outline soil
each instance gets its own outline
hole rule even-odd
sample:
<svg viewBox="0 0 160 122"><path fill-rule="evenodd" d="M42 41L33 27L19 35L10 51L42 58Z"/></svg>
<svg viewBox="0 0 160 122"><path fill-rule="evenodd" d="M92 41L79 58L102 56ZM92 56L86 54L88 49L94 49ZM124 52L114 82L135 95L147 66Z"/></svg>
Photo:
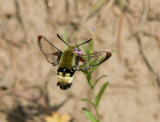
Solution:
<svg viewBox="0 0 160 122"><path fill-rule="evenodd" d="M103 96L98 108L100 114L101 122L160 122L160 36L160 0L145 0L141 1L137 0L121 0L121 3L115 0L110 0L101 4L95 4L96 0L91 1L81 0L0 0L0 99L0 122L44 122L46 117L50 111L55 111L62 115L68 113L71 117L73 122L90 122L82 112L82 108L86 107L94 113L94 109L89 103L81 101L82 98L88 98L92 99L92 95L86 79L82 72L76 72L73 80L73 84L70 89L63 91L57 85L57 66L55 67L51 64L47 62L40 50L37 41L37 36L42 35L64 52L65 46L56 36L57 33L63 37L67 36L67 42L72 45L81 43L81 40L86 41L92 37L91 32L93 27L95 27L94 38L94 51L110 51L115 50L111 58L102 64L99 68L93 75L93 82L99 77L106 74L107 76L98 83L95 89L97 93L106 80L110 82Z"/></svg>

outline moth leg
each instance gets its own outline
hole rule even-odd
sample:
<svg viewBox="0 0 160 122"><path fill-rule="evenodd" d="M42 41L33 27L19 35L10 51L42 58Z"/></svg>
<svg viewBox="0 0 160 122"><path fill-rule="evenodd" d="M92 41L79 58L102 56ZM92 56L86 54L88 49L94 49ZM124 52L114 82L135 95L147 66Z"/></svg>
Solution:
<svg viewBox="0 0 160 122"><path fill-rule="evenodd" d="M54 63L53 62L53 66L57 66L59 63L59 61L58 61Z"/></svg>
<svg viewBox="0 0 160 122"><path fill-rule="evenodd" d="M76 70L77 71L81 71L79 67L77 65Z"/></svg>

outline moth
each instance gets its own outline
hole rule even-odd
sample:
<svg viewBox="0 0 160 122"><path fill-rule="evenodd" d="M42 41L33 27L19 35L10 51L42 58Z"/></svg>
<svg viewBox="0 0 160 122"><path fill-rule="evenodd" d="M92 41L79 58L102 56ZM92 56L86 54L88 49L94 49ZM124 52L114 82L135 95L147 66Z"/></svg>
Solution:
<svg viewBox="0 0 160 122"><path fill-rule="evenodd" d="M106 51L96 52L91 54L85 55L81 54L81 52L78 52L77 48L82 45L91 41L93 39L90 39L87 41L75 46L69 46L57 33L58 38L65 43L68 47L65 51L62 51L55 46L50 42L43 36L39 35L38 38L38 43L41 51L44 55L49 63L53 64L53 66L57 66L58 65L57 73L58 79L57 86L61 87L60 88L60 89L65 90L71 87L73 77L76 71L80 71L89 70L90 68L100 64L104 62L111 57L111 53Z"/></svg>

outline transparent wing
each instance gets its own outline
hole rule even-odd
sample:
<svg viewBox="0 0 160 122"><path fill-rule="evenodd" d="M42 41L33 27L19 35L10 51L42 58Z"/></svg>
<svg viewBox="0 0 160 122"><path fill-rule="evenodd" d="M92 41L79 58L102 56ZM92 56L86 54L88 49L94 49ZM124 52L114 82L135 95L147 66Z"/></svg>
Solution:
<svg viewBox="0 0 160 122"><path fill-rule="evenodd" d="M98 52L87 55L80 55L79 69L82 70L87 70L92 67L100 64L104 62L111 57L112 54L110 52L104 51L100 51L102 52Z"/></svg>
<svg viewBox="0 0 160 122"><path fill-rule="evenodd" d="M48 62L53 64L54 65L58 65L60 57L62 53L62 51L61 51L50 42L44 37L40 35L39 37L38 35L38 43L42 53L45 55Z"/></svg>

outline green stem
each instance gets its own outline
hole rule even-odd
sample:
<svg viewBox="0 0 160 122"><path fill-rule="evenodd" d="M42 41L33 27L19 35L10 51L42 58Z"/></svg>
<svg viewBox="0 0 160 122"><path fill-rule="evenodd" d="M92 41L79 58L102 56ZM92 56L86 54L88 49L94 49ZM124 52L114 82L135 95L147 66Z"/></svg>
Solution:
<svg viewBox="0 0 160 122"><path fill-rule="evenodd" d="M96 105L96 94L95 96L93 85L91 81L91 73L89 71L87 80L89 85L91 89L92 94L94 99L93 98L94 108L96 112L96 117L98 121L96 122L100 122L100 117L97 106Z"/></svg>
<svg viewBox="0 0 160 122"><path fill-rule="evenodd" d="M100 117L97 107L95 107L97 119L98 119L98 122L100 122Z"/></svg>
<svg viewBox="0 0 160 122"><path fill-rule="evenodd" d="M100 122L100 117L97 106L95 104L94 109L95 109L98 122ZM92 93L94 98L94 102L92 103L96 104L96 96L93 89L92 88Z"/></svg>

